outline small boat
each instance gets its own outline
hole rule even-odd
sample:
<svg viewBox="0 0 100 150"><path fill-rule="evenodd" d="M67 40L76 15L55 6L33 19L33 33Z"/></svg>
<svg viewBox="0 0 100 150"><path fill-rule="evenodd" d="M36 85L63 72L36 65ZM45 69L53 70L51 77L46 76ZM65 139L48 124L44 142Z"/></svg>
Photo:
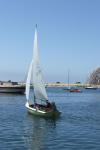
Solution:
<svg viewBox="0 0 100 150"><path fill-rule="evenodd" d="M52 104L48 99L48 98L45 86L43 82L41 69L40 66L39 55L38 50L37 33L37 27L36 25L34 40L33 57L31 62L30 65L27 78L26 85L26 97L27 101L25 105L28 111L29 112L34 115L38 116L47 117L55 117L60 115L60 113L57 108L54 102ZM31 99L30 96L30 86L32 80L32 84L34 88L33 89L33 95Z"/></svg>
<svg viewBox="0 0 100 150"><path fill-rule="evenodd" d="M83 92L79 89L70 89L70 92L77 92L75 93Z"/></svg>
<svg viewBox="0 0 100 150"><path fill-rule="evenodd" d="M5 86L0 86L0 93L14 94L24 94L25 92L25 87L23 86L7 86L9 87Z"/></svg>
<svg viewBox="0 0 100 150"><path fill-rule="evenodd" d="M82 92L80 89L71 87L69 88L63 88L63 90L70 92L76 92L77 93Z"/></svg>
<svg viewBox="0 0 100 150"><path fill-rule="evenodd" d="M70 87L70 88L69 92L73 92L78 93L82 92L82 90L76 87Z"/></svg>
<svg viewBox="0 0 100 150"><path fill-rule="evenodd" d="M96 88L98 87L87 86L89 87L85 87L85 89L94 90L98 89Z"/></svg>
<svg viewBox="0 0 100 150"><path fill-rule="evenodd" d="M63 89L63 90L68 91L71 89L66 87L64 88Z"/></svg>
<svg viewBox="0 0 100 150"><path fill-rule="evenodd" d="M83 92L81 90L75 87L71 87L69 83L69 69L68 72L68 86L63 88L63 90L70 92L77 92L75 93Z"/></svg>
<svg viewBox="0 0 100 150"><path fill-rule="evenodd" d="M25 94L25 86L23 85L18 84L17 82L13 82L9 80L10 81L5 82L7 81L0 81L0 93L14 94Z"/></svg>

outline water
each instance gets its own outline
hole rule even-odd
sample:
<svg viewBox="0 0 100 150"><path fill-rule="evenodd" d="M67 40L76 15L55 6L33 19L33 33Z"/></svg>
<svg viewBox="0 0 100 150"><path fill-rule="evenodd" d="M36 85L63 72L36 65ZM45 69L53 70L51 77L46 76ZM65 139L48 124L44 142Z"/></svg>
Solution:
<svg viewBox="0 0 100 150"><path fill-rule="evenodd" d="M54 99L60 111L62 112L61 117L55 120L50 119L46 119L37 117L33 117L32 115L28 114L24 106L26 100L24 95L14 95L0 94L0 150L56 150L54 149L61 150L100 150L100 90L85 90L84 89L82 93L68 93L60 88L49 88L51 89L47 89L49 97L53 102Z"/></svg>

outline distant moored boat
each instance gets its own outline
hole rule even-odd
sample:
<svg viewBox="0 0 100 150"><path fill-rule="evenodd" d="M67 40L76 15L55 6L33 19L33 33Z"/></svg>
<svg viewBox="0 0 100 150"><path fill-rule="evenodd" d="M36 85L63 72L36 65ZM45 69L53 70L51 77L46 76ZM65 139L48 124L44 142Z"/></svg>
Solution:
<svg viewBox="0 0 100 150"><path fill-rule="evenodd" d="M97 88L98 87L87 86L89 87L85 87L85 89L96 90Z"/></svg>
<svg viewBox="0 0 100 150"><path fill-rule="evenodd" d="M0 93L4 93L17 94L24 94L25 92L25 86L23 85L21 85L16 82L12 82L10 81L6 82L0 81Z"/></svg>

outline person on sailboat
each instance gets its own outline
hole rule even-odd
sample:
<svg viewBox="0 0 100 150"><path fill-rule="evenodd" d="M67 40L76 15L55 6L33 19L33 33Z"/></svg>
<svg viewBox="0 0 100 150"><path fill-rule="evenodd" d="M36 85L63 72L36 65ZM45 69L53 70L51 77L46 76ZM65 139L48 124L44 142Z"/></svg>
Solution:
<svg viewBox="0 0 100 150"><path fill-rule="evenodd" d="M56 111L57 109L56 104L55 106L55 102L51 102L53 103L50 105L52 105L52 109Z"/></svg>
<svg viewBox="0 0 100 150"><path fill-rule="evenodd" d="M47 103L46 107L49 108L53 107L52 106L51 104L47 99L46 103Z"/></svg>
<svg viewBox="0 0 100 150"><path fill-rule="evenodd" d="M56 102L49 103L51 102L47 101L47 108L55 110L57 110L55 103Z"/></svg>

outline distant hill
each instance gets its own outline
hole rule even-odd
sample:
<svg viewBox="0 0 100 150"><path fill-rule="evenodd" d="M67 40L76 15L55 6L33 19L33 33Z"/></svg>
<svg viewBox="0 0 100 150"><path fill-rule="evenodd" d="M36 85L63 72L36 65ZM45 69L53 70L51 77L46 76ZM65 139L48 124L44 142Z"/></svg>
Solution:
<svg viewBox="0 0 100 150"><path fill-rule="evenodd" d="M95 70L93 72L90 76L88 82L89 84L100 85L100 67Z"/></svg>

